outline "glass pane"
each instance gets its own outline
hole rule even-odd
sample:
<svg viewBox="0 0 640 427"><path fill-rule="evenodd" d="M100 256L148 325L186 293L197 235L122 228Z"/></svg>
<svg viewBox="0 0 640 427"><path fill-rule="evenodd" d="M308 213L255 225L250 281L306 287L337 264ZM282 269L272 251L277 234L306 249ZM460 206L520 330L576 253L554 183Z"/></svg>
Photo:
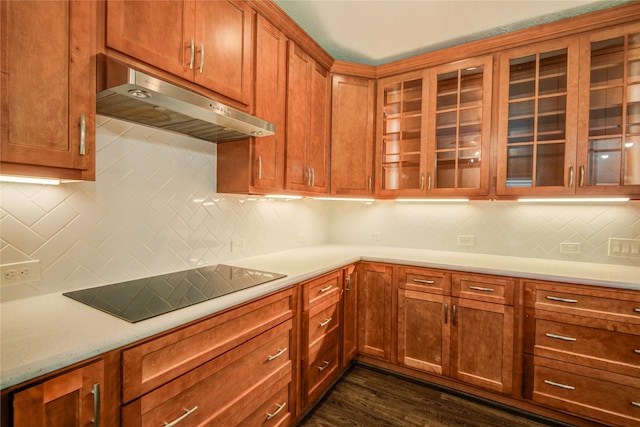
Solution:
<svg viewBox="0 0 640 427"><path fill-rule="evenodd" d="M587 185L620 185L621 147L621 139L616 138L614 139L593 140L589 142L588 163L588 168Z"/></svg>
<svg viewBox="0 0 640 427"><path fill-rule="evenodd" d="M566 92L567 88L567 49L563 49L557 51L544 53L540 54L540 74L539 81L538 96L562 93Z"/></svg>
<svg viewBox="0 0 640 427"><path fill-rule="evenodd" d="M480 150L462 150L460 154L458 162L458 188L479 188L480 184L480 167L481 165Z"/></svg>
<svg viewBox="0 0 640 427"><path fill-rule="evenodd" d="M436 146L437 150L444 149L456 148L457 115L456 111L445 113L436 114Z"/></svg>
<svg viewBox="0 0 640 427"><path fill-rule="evenodd" d="M538 109L538 116L537 141L563 140L565 137L566 113L566 96L557 96L559 97L544 98L539 100Z"/></svg>
<svg viewBox="0 0 640 427"><path fill-rule="evenodd" d="M511 100L535 96L536 61L536 55L531 55L531 56L520 58L510 60L510 72L509 99Z"/></svg>
<svg viewBox="0 0 640 427"><path fill-rule="evenodd" d="M630 82L640 82L640 33L635 34L630 34L628 41L629 45L628 62L628 72L627 74Z"/></svg>
<svg viewBox="0 0 640 427"><path fill-rule="evenodd" d="M624 65L624 36L616 38L592 43L591 48L591 87L595 88L608 85L621 84L622 80Z"/></svg>
<svg viewBox="0 0 640 427"><path fill-rule="evenodd" d="M399 133L401 128L401 121L398 117L398 119L388 119L384 121L384 127L383 131L384 135L390 135Z"/></svg>
<svg viewBox="0 0 640 427"><path fill-rule="evenodd" d="M455 188L455 151L449 151L447 152L443 152L437 153L436 164L436 175L435 188Z"/></svg>
<svg viewBox="0 0 640 427"><path fill-rule="evenodd" d="M482 100L483 76L483 67L474 67L462 71L461 82L460 106L463 108L470 107L481 104Z"/></svg>
<svg viewBox="0 0 640 427"><path fill-rule="evenodd" d="M419 188L420 184L420 163L419 165L420 158L419 154L415 155L403 156L403 160L400 165L399 184L399 189L410 189Z"/></svg>
<svg viewBox="0 0 640 427"><path fill-rule="evenodd" d="M531 145L508 147L507 172L506 187L532 187L533 165L533 146Z"/></svg>
<svg viewBox="0 0 640 427"><path fill-rule="evenodd" d="M383 186L386 189L394 190L399 188L399 164L383 164L384 181Z"/></svg>
<svg viewBox="0 0 640 427"><path fill-rule="evenodd" d="M541 144L537 146L536 167L536 186L564 186L564 156L565 144Z"/></svg>
<svg viewBox="0 0 640 427"><path fill-rule="evenodd" d="M640 100L633 100L640 95L640 85L633 85L628 87L627 121L627 134L640 134Z"/></svg>
<svg viewBox="0 0 640 427"><path fill-rule="evenodd" d="M458 100L458 71L454 72L438 75L437 92L437 110L452 109L457 108Z"/></svg>
<svg viewBox="0 0 640 427"><path fill-rule="evenodd" d="M640 185L640 137L636 137L630 138L625 142L625 160L624 181L624 185Z"/></svg>
<svg viewBox="0 0 640 427"><path fill-rule="evenodd" d="M509 143L523 142L533 141L534 129L534 111L535 105L534 101L524 101L509 104L509 117L508 140Z"/></svg>
<svg viewBox="0 0 640 427"><path fill-rule="evenodd" d="M621 87L607 89L593 90L590 96L590 117L589 132L590 136L611 135L620 134L622 125L622 101L623 91Z"/></svg>

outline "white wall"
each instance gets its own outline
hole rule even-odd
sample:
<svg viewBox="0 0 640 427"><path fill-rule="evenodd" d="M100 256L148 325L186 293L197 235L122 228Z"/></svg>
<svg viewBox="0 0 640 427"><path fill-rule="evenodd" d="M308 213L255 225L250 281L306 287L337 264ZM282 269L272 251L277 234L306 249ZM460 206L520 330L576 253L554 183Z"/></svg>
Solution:
<svg viewBox="0 0 640 427"><path fill-rule="evenodd" d="M216 194L215 189L216 145L207 142L124 122L99 117L97 136L97 178L95 182L65 184L57 187L36 185L2 184L0 188L0 260L2 264L34 259L41 260L41 281L1 288L0 299L5 301L34 295L71 290L185 269L200 265L227 262L236 258L267 253L299 246L328 243L369 244L471 252L640 266L640 261L606 256L608 237L640 238L640 202L606 206L526 206L511 202L474 202L466 204L403 205L390 201L377 201L370 205L349 202L291 201L269 201L243 196ZM582 254L570 256L558 253L562 241L582 242ZM475 235L477 244L469 248L457 247L456 238L458 234ZM231 240L244 240L247 246L241 251L231 251ZM371 231L380 233L380 240L371 241Z"/></svg>

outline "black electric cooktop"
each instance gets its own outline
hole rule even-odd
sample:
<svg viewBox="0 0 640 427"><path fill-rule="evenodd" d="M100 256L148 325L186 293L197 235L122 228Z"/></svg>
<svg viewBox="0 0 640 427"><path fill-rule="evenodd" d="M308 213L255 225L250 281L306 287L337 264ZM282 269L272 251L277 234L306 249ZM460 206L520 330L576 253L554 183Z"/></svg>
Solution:
<svg viewBox="0 0 640 427"><path fill-rule="evenodd" d="M287 275L224 265L204 267L87 289L63 293L63 295L120 318L133 323L241 290L282 278Z"/></svg>

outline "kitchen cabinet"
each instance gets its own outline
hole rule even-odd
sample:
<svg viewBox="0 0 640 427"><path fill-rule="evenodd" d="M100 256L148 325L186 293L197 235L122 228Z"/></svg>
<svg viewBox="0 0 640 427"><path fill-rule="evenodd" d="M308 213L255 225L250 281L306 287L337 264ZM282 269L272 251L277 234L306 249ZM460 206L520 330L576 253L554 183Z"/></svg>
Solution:
<svg viewBox="0 0 640 427"><path fill-rule="evenodd" d="M580 39L580 98L578 140L578 166L576 182L576 194L620 194L625 195L640 194L640 32L637 24L633 24L585 34Z"/></svg>
<svg viewBox="0 0 640 427"><path fill-rule="evenodd" d="M364 262L359 264L357 268L358 282L357 286L358 330L358 350L360 354L388 361L391 361L392 337L392 291L393 269L391 265Z"/></svg>
<svg viewBox="0 0 640 427"><path fill-rule="evenodd" d="M630 426L640 423L640 348L640 296L637 292L585 286L527 280L525 285L525 391L524 395L539 404L575 414L611 425Z"/></svg>
<svg viewBox="0 0 640 427"><path fill-rule="evenodd" d="M514 345L514 296L515 280L482 275L473 275L421 268L397 267L398 315L397 359L400 364L426 372L454 378L460 381L497 392L507 394L512 393Z"/></svg>
<svg viewBox="0 0 640 427"><path fill-rule="evenodd" d="M96 3L91 1L10 1L0 3L0 19L3 30L1 50L2 82L0 126L1 136L0 157L2 174L81 180L95 180L95 121L96 65L95 61L97 10Z"/></svg>
<svg viewBox="0 0 640 427"><path fill-rule="evenodd" d="M255 42L255 88L254 111L255 115L276 125L276 135L218 144L217 155L217 191L221 193L239 193L260 194L280 192L284 189L285 161L285 146L286 130L285 126L286 102L287 38L273 25L259 14L256 19Z"/></svg>
<svg viewBox="0 0 640 427"><path fill-rule="evenodd" d="M331 124L331 194L342 196L371 196L374 192L374 119L375 97L375 80L365 78L340 75L333 75L331 101L332 105Z"/></svg>
<svg viewBox="0 0 640 427"><path fill-rule="evenodd" d="M301 362L302 376L301 380L304 399L301 412L315 402L329 387L338 377L341 372L340 359L340 340L342 332L342 321L341 298L343 282L343 271L340 269L301 284L303 299L302 324L302 341Z"/></svg>
<svg viewBox="0 0 640 427"><path fill-rule="evenodd" d="M214 1L192 0L166 1L141 1L107 0L106 43L108 47L211 90L246 105L251 103L252 77L253 11L246 2L232 0Z"/></svg>
<svg viewBox="0 0 640 427"><path fill-rule="evenodd" d="M77 368L16 393L13 399L13 426L17 427L28 426L34 427L39 426L75 426L79 427L89 425L116 425L115 421L102 419L101 408L105 408L105 403L118 405L104 400L104 361L97 361L82 367Z"/></svg>
<svg viewBox="0 0 640 427"><path fill-rule="evenodd" d="M315 194L324 194L328 193L329 143L330 81L329 72L318 63L295 43L290 41L288 61L286 161L285 189L300 192Z"/></svg>
<svg viewBox="0 0 640 427"><path fill-rule="evenodd" d="M578 39L574 37L535 44L502 52L499 57L499 83L497 193L501 195L534 195L563 196L575 194L576 163L579 51Z"/></svg>

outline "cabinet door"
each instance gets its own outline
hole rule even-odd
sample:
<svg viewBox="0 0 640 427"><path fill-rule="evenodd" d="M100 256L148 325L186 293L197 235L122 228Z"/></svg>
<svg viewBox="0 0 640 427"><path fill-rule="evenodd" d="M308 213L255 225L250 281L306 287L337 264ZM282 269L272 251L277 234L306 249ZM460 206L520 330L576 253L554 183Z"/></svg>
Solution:
<svg viewBox="0 0 640 427"><path fill-rule="evenodd" d="M358 295L357 299L358 313L358 348L360 353L390 361L391 345L391 319L392 295L391 291L392 279L392 266L365 263L358 266Z"/></svg>
<svg viewBox="0 0 640 427"><path fill-rule="evenodd" d="M585 52L581 58L580 95L580 123L579 132L577 193L586 194L614 194L635 195L640 194L640 31L636 24L589 34L581 38L580 52Z"/></svg>
<svg viewBox="0 0 640 427"><path fill-rule="evenodd" d="M276 124L276 135L253 139L252 146L252 183L255 188L274 190L282 190L284 185L285 151L286 77L287 39L278 29L258 14L256 29L255 70L256 74L254 112L257 117Z"/></svg>
<svg viewBox="0 0 640 427"><path fill-rule="evenodd" d="M2 173L10 175L43 176L61 178L95 180L95 44L96 4L91 2L47 1L3 1L0 5L0 15L2 30L1 58L2 70L1 112L0 116Z"/></svg>
<svg viewBox="0 0 640 427"><path fill-rule="evenodd" d="M196 1L195 28L196 51L195 82L214 91L248 105L250 101L252 78L252 54L251 49L252 45L253 11L246 2L230 0L218 1Z"/></svg>
<svg viewBox="0 0 640 427"><path fill-rule="evenodd" d="M100 361L84 367L79 368L17 393L14 397L14 427L31 426L63 426L67 427L93 425L100 425L100 409L104 402L101 396L100 387L104 382L104 362Z"/></svg>
<svg viewBox="0 0 640 427"><path fill-rule="evenodd" d="M163 70L190 80L193 78L193 70L196 65L196 48L197 41L194 34L195 12L195 5L194 0L179 0L169 1L141 0L137 1L117 0L108 0L107 5L107 17L106 42L107 46Z"/></svg>
<svg viewBox="0 0 640 427"><path fill-rule="evenodd" d="M373 192L373 157L375 93L373 80L348 76L333 75L332 80L332 116L331 149L331 193L336 195L359 196L370 196Z"/></svg>
<svg viewBox="0 0 640 427"><path fill-rule="evenodd" d="M357 295L358 275L357 270L354 265L342 269L343 273L343 317L343 334L342 338L343 350L342 354L343 366L346 366L356 356L357 350L357 338L358 334L357 321Z"/></svg>
<svg viewBox="0 0 640 427"><path fill-rule="evenodd" d="M430 88L428 131L428 156L434 160L427 163L427 193L437 195L464 195L469 196L486 195L489 191L489 159L491 112L492 65L492 56L458 62L433 69L429 80Z"/></svg>
<svg viewBox="0 0 640 427"><path fill-rule="evenodd" d="M465 299L452 299L451 360L451 376L461 381L501 393L512 393L513 378L514 336L514 314L513 307L503 305Z"/></svg>
<svg viewBox="0 0 640 427"><path fill-rule="evenodd" d="M329 124L330 102L330 77L329 72L314 61L310 73L311 75L309 104L307 107L310 114L307 121L309 130L306 149L305 162L311 172L311 177L309 191L316 193L327 193L329 188L328 176L329 160Z"/></svg>
<svg viewBox="0 0 640 427"><path fill-rule="evenodd" d="M423 195L426 188L426 122L428 78L426 72L420 71L378 81L378 117L376 137L377 163L376 180L380 196Z"/></svg>
<svg viewBox="0 0 640 427"><path fill-rule="evenodd" d="M578 38L557 40L516 49L502 53L499 62L499 95L498 166L497 193L507 195L574 195L577 127L578 53Z"/></svg>
<svg viewBox="0 0 640 427"><path fill-rule="evenodd" d="M443 375L449 375L449 352L450 344L449 297L441 295L402 289L398 289L398 334L397 341L398 363L427 372Z"/></svg>

